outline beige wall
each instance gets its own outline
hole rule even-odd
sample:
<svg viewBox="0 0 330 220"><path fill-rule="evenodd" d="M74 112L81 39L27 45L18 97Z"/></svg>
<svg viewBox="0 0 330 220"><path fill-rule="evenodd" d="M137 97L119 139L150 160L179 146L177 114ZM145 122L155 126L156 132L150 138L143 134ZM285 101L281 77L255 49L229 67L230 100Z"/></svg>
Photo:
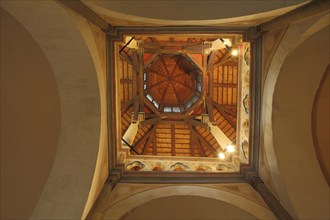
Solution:
<svg viewBox="0 0 330 220"><path fill-rule="evenodd" d="M58 90L56 80L54 74L48 61L38 44L22 25L18 21L1 8L1 30L0 34L1 42L1 219L26 219L30 217L34 208L38 201L46 182L53 164L58 144L60 125L60 103Z"/></svg>
<svg viewBox="0 0 330 220"><path fill-rule="evenodd" d="M313 141L317 157L326 180L330 185L330 142L329 138L330 128L329 130L330 124L330 106L329 108L330 102L330 97L329 99L330 91L330 64L329 64L320 83L317 93L314 100L312 120Z"/></svg>

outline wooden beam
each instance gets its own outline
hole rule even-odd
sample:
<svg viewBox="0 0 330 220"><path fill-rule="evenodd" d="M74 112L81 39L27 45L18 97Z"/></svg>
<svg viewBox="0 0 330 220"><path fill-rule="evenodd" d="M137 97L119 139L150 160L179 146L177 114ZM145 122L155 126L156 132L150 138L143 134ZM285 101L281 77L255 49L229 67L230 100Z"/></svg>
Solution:
<svg viewBox="0 0 330 220"><path fill-rule="evenodd" d="M184 73L176 75L172 78L174 79L178 77L184 76L188 74L187 73Z"/></svg>
<svg viewBox="0 0 330 220"><path fill-rule="evenodd" d="M190 156L195 156L194 146L193 142L194 144L194 138L192 134L190 134Z"/></svg>
<svg viewBox="0 0 330 220"><path fill-rule="evenodd" d="M142 42L144 43L140 44L140 47L145 48L156 48L157 46L160 47L186 47L203 46L201 47L206 48L212 46L208 44L194 43L184 42L176 41L178 42L172 41L162 41L164 42L158 41L160 42Z"/></svg>
<svg viewBox="0 0 330 220"><path fill-rule="evenodd" d="M147 125L153 125L157 123L161 120L159 117L156 117L146 120L140 122L139 124L139 128L141 128Z"/></svg>
<svg viewBox="0 0 330 220"><path fill-rule="evenodd" d="M215 51L212 51L209 56L208 59L207 66L207 70L209 77L209 87L208 92L210 97L213 98L213 78L214 72L213 74L214 66L214 57L216 53Z"/></svg>
<svg viewBox="0 0 330 220"><path fill-rule="evenodd" d="M123 51L119 53L121 59L122 59L128 63L132 65L133 65L133 60Z"/></svg>
<svg viewBox="0 0 330 220"><path fill-rule="evenodd" d="M213 83L213 87L224 87L237 88L237 84L225 83Z"/></svg>
<svg viewBox="0 0 330 220"><path fill-rule="evenodd" d="M217 107L216 108L221 114L228 122L236 131L236 123L231 119L227 113L223 108L222 106L217 103L213 102L213 106Z"/></svg>
<svg viewBox="0 0 330 220"><path fill-rule="evenodd" d="M161 100L159 104L159 106L162 106L163 108L163 102L165 98L166 92L170 84L168 81L167 84L165 88L164 93L162 95Z"/></svg>
<svg viewBox="0 0 330 220"><path fill-rule="evenodd" d="M159 52L154 53L150 58L149 58L145 64L146 69L154 60L159 54Z"/></svg>
<svg viewBox="0 0 330 220"><path fill-rule="evenodd" d="M229 51L227 51L227 53L216 63L214 63L214 67L220 66L232 61L237 60L237 57L233 57Z"/></svg>
<svg viewBox="0 0 330 220"><path fill-rule="evenodd" d="M175 126L173 123L171 126L171 155L174 156L175 156Z"/></svg>
<svg viewBox="0 0 330 220"><path fill-rule="evenodd" d="M153 127L151 132L152 132L150 136L149 136L147 141L146 142L146 143L143 148L141 155L144 155L146 151L149 147L150 142L152 141L155 135L155 129L156 127L155 126Z"/></svg>
<svg viewBox="0 0 330 220"><path fill-rule="evenodd" d="M175 82L184 86L192 91L194 91L193 88L188 85L185 84L181 82L174 79L172 79L172 82Z"/></svg>
<svg viewBox="0 0 330 220"><path fill-rule="evenodd" d="M157 129L156 131L157 127L157 123L155 126L154 124L155 129L152 142L152 153L153 155L157 155Z"/></svg>
<svg viewBox="0 0 330 220"><path fill-rule="evenodd" d="M194 64L196 66L201 70L203 71L204 67L203 69L203 65L201 65L198 61L197 62L195 58L190 55L191 54L186 53L185 55L190 58L190 59Z"/></svg>
<svg viewBox="0 0 330 220"><path fill-rule="evenodd" d="M163 80L158 82L154 84L149 87L147 87L147 89L149 92L152 88L161 84L168 81L167 79L165 80Z"/></svg>
<svg viewBox="0 0 330 220"><path fill-rule="evenodd" d="M137 82L138 66L139 64L137 51L135 50L133 50L132 53L133 69L132 77L133 83L132 88L133 96L134 98L137 94Z"/></svg>
<svg viewBox="0 0 330 220"><path fill-rule="evenodd" d="M120 83L133 83L133 80L129 79L120 79Z"/></svg>
<svg viewBox="0 0 330 220"><path fill-rule="evenodd" d="M133 115L133 119L132 122L135 123L136 123L138 119L139 109L139 98L137 94L133 99L133 113L134 111Z"/></svg>
<svg viewBox="0 0 330 220"><path fill-rule="evenodd" d="M97 26L102 30L105 32L110 33L113 29L114 28L101 17L91 9L87 6L81 1L79 0L58 0L58 2L59 2L72 10L83 17Z"/></svg>
<svg viewBox="0 0 330 220"><path fill-rule="evenodd" d="M145 97L143 99L145 105L147 105L152 112L157 115L159 115L158 109L150 102L150 100Z"/></svg>
<svg viewBox="0 0 330 220"><path fill-rule="evenodd" d="M184 47L184 49L189 50L197 50L195 49L200 50L204 49L208 49L213 45L210 43L205 43L207 44L201 43L198 44L188 45Z"/></svg>
<svg viewBox="0 0 330 220"><path fill-rule="evenodd" d="M147 71L154 74L162 76L166 78L168 77L168 76L158 72L159 71L151 70L153 69L148 69Z"/></svg>
<svg viewBox="0 0 330 220"><path fill-rule="evenodd" d="M143 136L133 147L135 150L143 143L147 140L147 139L152 133L155 126L154 126L146 132Z"/></svg>
<svg viewBox="0 0 330 220"><path fill-rule="evenodd" d="M169 75L170 77L170 74L164 59L162 56L160 58L165 69L168 77Z"/></svg>
<svg viewBox="0 0 330 220"><path fill-rule="evenodd" d="M190 125L202 127L208 130L210 130L210 129L209 125L202 122L201 121L189 118L190 119L187 119L185 120L188 125Z"/></svg>
<svg viewBox="0 0 330 220"><path fill-rule="evenodd" d="M191 133L191 136L194 142L197 146L199 150L201 156L204 157L206 156L205 151L204 151L202 146L198 139L197 139L195 135L196 131L195 132L193 128L190 124L189 129Z"/></svg>
<svg viewBox="0 0 330 220"><path fill-rule="evenodd" d="M174 85L173 86L173 81L171 81L171 82L175 95L180 107L182 108L180 109L184 109L184 107L182 103L179 99L179 96Z"/></svg>
<svg viewBox="0 0 330 220"><path fill-rule="evenodd" d="M144 81L144 67L143 54L143 50L139 55L139 70L138 68L139 76L138 81L139 81L138 85L139 99L140 103L139 104L140 108L139 106L141 112L144 111L143 99L144 97L144 87L143 89Z"/></svg>
<svg viewBox="0 0 330 220"><path fill-rule="evenodd" d="M214 118L213 109L212 100L210 98L206 98L206 103L207 111L209 118L209 119L211 123L211 124L215 125L216 123L215 119Z"/></svg>
<svg viewBox="0 0 330 220"><path fill-rule="evenodd" d="M121 113L122 113L128 109L133 103L133 100L131 99L129 100L122 105L121 108Z"/></svg>
<svg viewBox="0 0 330 220"><path fill-rule="evenodd" d="M215 156L217 156L217 152L216 151L210 144L211 143L209 143L204 139L206 138L204 138L192 127L191 131L192 131L194 135L198 138L200 142L204 144Z"/></svg>

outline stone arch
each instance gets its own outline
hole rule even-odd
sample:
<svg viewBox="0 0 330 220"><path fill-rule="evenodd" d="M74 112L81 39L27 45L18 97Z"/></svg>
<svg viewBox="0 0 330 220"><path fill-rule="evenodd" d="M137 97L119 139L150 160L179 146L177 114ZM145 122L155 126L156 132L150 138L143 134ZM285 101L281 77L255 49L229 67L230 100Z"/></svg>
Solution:
<svg viewBox="0 0 330 220"><path fill-rule="evenodd" d="M204 186L187 185L175 186L163 186L143 191L129 196L122 200L114 204L104 212L102 219L120 219L124 215L133 209L143 204L155 199L168 197L173 196L196 196L213 199L220 201L225 202L245 211L253 215L259 219L277 219L270 210L240 195L223 190Z"/></svg>
<svg viewBox="0 0 330 220"><path fill-rule="evenodd" d="M325 218L329 213L329 198L323 197L328 194L328 189L318 166L313 146L311 134L311 108L314 96L320 80L329 61L329 42L327 42L329 37L329 14L314 17L289 26L277 48L273 57L266 77L263 94L261 126L262 124L263 142L265 152L274 186L281 202L292 215L302 219L318 218ZM318 198L318 201L307 200L302 198ZM311 72L311 67L315 67L314 72ZM300 182L299 187L296 186Z"/></svg>
<svg viewBox="0 0 330 220"><path fill-rule="evenodd" d="M60 127L57 151L49 176L38 203L31 217L35 219L50 218L81 219L90 192L99 151L101 122L100 95L97 72L89 49L75 21L60 4L53 1L27 1L21 2L3 1L0 6L18 20L31 35L38 44L48 60L55 77L59 93L60 103Z"/></svg>

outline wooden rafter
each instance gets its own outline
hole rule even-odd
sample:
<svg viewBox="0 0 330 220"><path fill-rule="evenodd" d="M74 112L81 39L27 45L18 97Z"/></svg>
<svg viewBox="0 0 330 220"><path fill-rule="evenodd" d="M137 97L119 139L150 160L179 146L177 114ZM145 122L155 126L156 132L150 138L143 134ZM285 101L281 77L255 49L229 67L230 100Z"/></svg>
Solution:
<svg viewBox="0 0 330 220"><path fill-rule="evenodd" d="M145 64L145 67L148 67L154 60L159 54L159 52L157 52L153 54L148 60Z"/></svg>
<svg viewBox="0 0 330 220"><path fill-rule="evenodd" d="M149 92L152 88L161 84L168 81L167 79L165 80L163 80L156 83L148 87L147 89Z"/></svg>
<svg viewBox="0 0 330 220"><path fill-rule="evenodd" d="M198 62L197 62L195 58L190 55L191 54L186 53L185 55L190 58L190 59L195 65L196 66L201 70L203 70L204 69L202 65Z"/></svg>
<svg viewBox="0 0 330 220"><path fill-rule="evenodd" d="M131 99L127 101L121 106L121 113L122 113L128 109L133 103L133 100Z"/></svg>
<svg viewBox="0 0 330 220"><path fill-rule="evenodd" d="M134 113L133 118L132 122L133 120L133 123L137 122L138 118L139 108L139 96L137 95L135 95L133 99L133 111Z"/></svg>
<svg viewBox="0 0 330 220"><path fill-rule="evenodd" d="M216 63L214 63L214 67L220 66L225 64L229 62L235 61L237 58L233 57L230 52L228 52Z"/></svg>
<svg viewBox="0 0 330 220"><path fill-rule="evenodd" d="M179 84L184 86L192 91L194 91L192 87L181 82L174 79L172 79L172 82L175 82Z"/></svg>
<svg viewBox="0 0 330 220"><path fill-rule="evenodd" d="M140 122L139 124L139 128L149 125L153 125L157 123L161 120L159 117L156 117L146 120Z"/></svg>
<svg viewBox="0 0 330 220"><path fill-rule="evenodd" d="M174 79L178 77L185 76L188 74L185 73L181 73L183 74L179 74L173 77L173 79Z"/></svg>
<svg viewBox="0 0 330 220"><path fill-rule="evenodd" d="M184 107L182 103L179 98L179 96L173 83L173 81L171 81L172 86L177 100L181 108L185 108Z"/></svg>
<svg viewBox="0 0 330 220"><path fill-rule="evenodd" d="M139 105L140 111L143 111L144 105L143 106L144 90L143 86L144 84L144 78L143 80L144 69L143 52L139 54L139 70L138 68L139 75L138 82L139 80L138 86L139 86L138 90L139 94Z"/></svg>
<svg viewBox="0 0 330 220"><path fill-rule="evenodd" d="M159 113L156 107L145 97L144 96L143 102L144 100L144 104L148 106L151 111L155 114L158 115Z"/></svg>
<svg viewBox="0 0 330 220"><path fill-rule="evenodd" d="M157 134L156 136L157 131L156 128L157 130L157 125L158 124L154 125L155 129L152 142L152 154L155 155L157 154Z"/></svg>
<svg viewBox="0 0 330 220"><path fill-rule="evenodd" d="M201 143L199 141L196 137L195 134L196 132L191 125L189 125L189 129L191 133L191 137L193 141L197 146L199 150L201 156L205 157L206 156L205 152L202 147Z"/></svg>
<svg viewBox="0 0 330 220"><path fill-rule="evenodd" d="M218 110L221 114L228 122L236 131L236 123L231 119L233 118L230 118L228 113L227 112L222 106L217 103L213 102L214 107Z"/></svg>
<svg viewBox="0 0 330 220"><path fill-rule="evenodd" d="M159 104L160 105L162 105L165 98L166 92L170 84L170 82L167 82L166 88L164 89L164 93L162 95L161 100Z"/></svg>
<svg viewBox="0 0 330 220"><path fill-rule="evenodd" d="M208 90L209 96L213 98L213 73L214 75L213 71L214 67L213 69L214 63L214 57L216 53L215 51L212 51L209 56L208 58L207 67L207 69L206 67L209 77L209 92Z"/></svg>
<svg viewBox="0 0 330 220"><path fill-rule="evenodd" d="M129 79L120 79L120 83L131 83L129 84L133 83L133 80Z"/></svg>
<svg viewBox="0 0 330 220"><path fill-rule="evenodd" d="M169 75L170 77L170 73L168 69L165 61L163 57L161 56L160 58L165 69L168 77Z"/></svg>
<svg viewBox="0 0 330 220"><path fill-rule="evenodd" d="M152 133L153 131L154 128L155 130L155 126L154 126L146 132L143 136L133 147L135 149L136 149L143 143L147 140Z"/></svg>
<svg viewBox="0 0 330 220"><path fill-rule="evenodd" d="M213 87L224 87L237 88L237 84L227 83L213 83Z"/></svg>
<svg viewBox="0 0 330 220"><path fill-rule="evenodd" d="M148 72L158 75L162 76L163 77L167 78L169 76L163 75L165 74L160 73L157 71L150 69L148 69Z"/></svg>
<svg viewBox="0 0 330 220"><path fill-rule="evenodd" d="M171 155L174 156L175 156L175 126L173 123L171 126Z"/></svg>
<svg viewBox="0 0 330 220"><path fill-rule="evenodd" d="M208 130L210 130L210 129L209 125L202 122L201 121L190 118L185 120L188 125L190 125L202 127Z"/></svg>
<svg viewBox="0 0 330 220"><path fill-rule="evenodd" d="M210 143L205 140L205 138L203 138L192 126L191 130L193 134L194 135L198 138L200 142L204 144L215 156L217 156L217 152L216 151L210 144Z"/></svg>
<svg viewBox="0 0 330 220"><path fill-rule="evenodd" d="M170 77L174 78L173 77L173 75L177 68L178 68L178 64L176 63L172 71L171 72Z"/></svg>
<svg viewBox="0 0 330 220"><path fill-rule="evenodd" d="M210 121L212 125L216 124L216 122L214 118L213 109L212 100L209 98L207 98L206 101L206 105L207 111L209 118Z"/></svg>
<svg viewBox="0 0 330 220"><path fill-rule="evenodd" d="M149 146L150 142L154 140L154 136L156 135L156 126L154 126L151 131L151 135L149 136L147 141L146 142L144 146L141 154L144 155Z"/></svg>
<svg viewBox="0 0 330 220"><path fill-rule="evenodd" d="M195 156L195 152L193 142L194 144L194 138L192 134L190 132L190 154L191 156Z"/></svg>
<svg viewBox="0 0 330 220"><path fill-rule="evenodd" d="M119 54L121 59L125 60L126 62L132 65L133 65L133 60L130 58L132 57L130 57L123 51L120 53Z"/></svg>

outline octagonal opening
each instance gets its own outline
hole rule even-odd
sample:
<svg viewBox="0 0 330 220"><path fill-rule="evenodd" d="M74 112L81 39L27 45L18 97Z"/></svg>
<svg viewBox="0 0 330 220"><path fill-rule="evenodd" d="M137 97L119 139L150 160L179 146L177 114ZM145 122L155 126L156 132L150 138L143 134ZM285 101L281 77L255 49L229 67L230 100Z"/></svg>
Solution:
<svg viewBox="0 0 330 220"><path fill-rule="evenodd" d="M194 63L190 58L183 54L178 55L168 54L160 54L145 68L144 75L144 93L147 99L157 108L159 112L170 113L183 113L188 111L196 103L201 99L202 89L202 72Z"/></svg>

